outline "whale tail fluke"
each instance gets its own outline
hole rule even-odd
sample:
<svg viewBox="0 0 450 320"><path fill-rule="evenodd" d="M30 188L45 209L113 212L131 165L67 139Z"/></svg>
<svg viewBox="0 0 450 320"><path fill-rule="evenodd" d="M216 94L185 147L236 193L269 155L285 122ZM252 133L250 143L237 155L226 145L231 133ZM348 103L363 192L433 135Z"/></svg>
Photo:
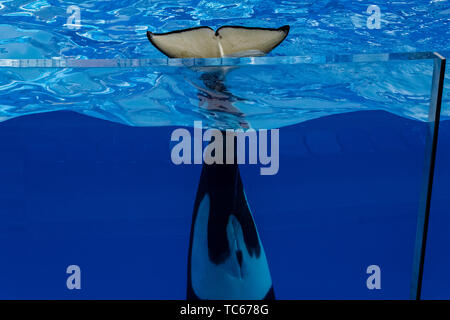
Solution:
<svg viewBox="0 0 450 320"><path fill-rule="evenodd" d="M285 39L289 32L289 26L286 25L277 29L235 26L223 26L215 31L209 27L198 27L174 31L166 33L157 33L147 32L147 36L150 42L159 50L170 58L212 58L232 56L254 56L263 55L271 51Z"/></svg>

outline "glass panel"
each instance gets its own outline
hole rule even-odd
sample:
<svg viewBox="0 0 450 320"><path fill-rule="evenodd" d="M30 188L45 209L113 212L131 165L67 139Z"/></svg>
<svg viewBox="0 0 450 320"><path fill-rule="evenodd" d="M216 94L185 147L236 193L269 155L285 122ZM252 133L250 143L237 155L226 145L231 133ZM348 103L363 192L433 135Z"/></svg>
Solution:
<svg viewBox="0 0 450 320"><path fill-rule="evenodd" d="M8 59L0 60L0 66L4 66L1 81L2 88L0 118L5 119L29 113L67 109L110 120L136 126L179 125L192 126L194 120L203 119L205 126L220 127L233 127L240 119L229 119L224 123L218 123L215 113L198 107L208 89L205 85L205 74L224 77L224 82L230 93L229 98L238 109L245 113L253 128L271 128L292 124L326 115L363 109L368 110L377 109L388 110L402 116L420 120L427 120L431 74L432 69L428 67L432 62L430 53L409 53L405 54L390 54L323 56L203 59L89 60L16 60ZM32 88L34 95L20 95ZM277 116L271 117L274 112Z"/></svg>
<svg viewBox="0 0 450 320"><path fill-rule="evenodd" d="M423 272L425 257L429 220L431 201L431 196L433 185L436 152L440 118L441 106L442 101L445 72L445 58L439 54L435 53L432 87L430 102L430 109L428 117L428 121L427 136L425 150L424 173L424 180L422 184L422 189L419 207L414 256L411 289L411 298L420 299L421 295L423 278Z"/></svg>
<svg viewBox="0 0 450 320"><path fill-rule="evenodd" d="M232 129L241 128L268 129L279 128L279 154L273 142L269 147L273 161L279 155L276 175L262 175L261 144L256 165L248 164L249 158L240 167L246 202L252 212L267 259L277 298L295 299L300 298L409 298L414 256L418 212L426 212L422 205L427 197L429 177L427 169L432 161L436 104L430 94L440 81L432 72L438 57L431 53L206 59L84 60L0 60L0 66L1 170L1 248L8 263L0 266L1 297L36 298L69 297L72 293L61 286L60 269L73 264L81 266L87 275L84 298L185 298L191 216L201 169L200 165L175 165L171 156L175 143L169 140L175 129L185 125L194 136L194 121L201 120L204 128ZM382 279L380 290L367 288L376 283L371 274L379 265ZM72 110L91 117L65 112L48 112ZM240 220L234 230L239 234L243 224ZM264 139L259 130L259 143Z"/></svg>
<svg viewBox="0 0 450 320"><path fill-rule="evenodd" d="M450 70L447 64L445 79L441 114L443 115L439 127L439 132L438 145L436 157L436 164L433 187L433 192L430 215L430 219L424 273L422 298L427 299L450 299L450 281L448 270L450 267L450 258L447 247L450 242L450 235L448 231L450 224L449 214L450 202L450 195L448 191L450 187L450 174L448 164L450 160L450 122L447 116L450 112ZM450 52L444 52L441 54L445 57L450 56Z"/></svg>

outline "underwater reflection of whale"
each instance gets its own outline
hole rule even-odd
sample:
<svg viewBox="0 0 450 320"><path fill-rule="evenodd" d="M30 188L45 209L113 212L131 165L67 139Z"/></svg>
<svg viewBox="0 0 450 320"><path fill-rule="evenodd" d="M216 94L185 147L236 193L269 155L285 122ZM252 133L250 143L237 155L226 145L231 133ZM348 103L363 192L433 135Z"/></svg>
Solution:
<svg viewBox="0 0 450 320"><path fill-rule="evenodd" d="M234 150L234 164L203 164L201 175L194 206L189 247L187 299L271 299L275 297L267 259L246 198L236 159L236 150ZM233 56L249 56L266 54L282 42L289 32L289 25L277 29L261 28L249 28L237 26L224 26L215 31L208 27L199 27L158 34L147 32L148 39L159 51L172 58L203 58ZM232 114L241 118L239 125L244 128L249 126L244 119L245 115L232 105L233 97L227 90L224 83L227 68L215 68L211 71L204 70L201 78L206 88L199 88L200 105L210 110Z"/></svg>

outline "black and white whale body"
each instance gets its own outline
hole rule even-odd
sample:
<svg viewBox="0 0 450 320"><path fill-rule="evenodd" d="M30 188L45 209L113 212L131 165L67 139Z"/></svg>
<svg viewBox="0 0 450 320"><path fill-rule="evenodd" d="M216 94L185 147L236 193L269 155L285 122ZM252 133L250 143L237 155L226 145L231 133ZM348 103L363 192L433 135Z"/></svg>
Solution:
<svg viewBox="0 0 450 320"><path fill-rule="evenodd" d="M269 267L245 194L237 162L236 141L234 142L234 164L203 164L202 171L195 201L191 229L188 263L188 274L187 299L192 300L202 299L217 300L250 300L271 299L275 298ZM207 109L217 112L224 112L233 114L237 116L241 127L247 128L248 125L243 114L233 106L229 99L222 98L230 95L223 83L222 72L213 72L203 74L202 79L207 89L201 93L206 100ZM226 160L226 145L221 153ZM224 137L226 132L221 132Z"/></svg>
<svg viewBox="0 0 450 320"><path fill-rule="evenodd" d="M192 300L202 299L219 300L255 300L275 298L268 262L247 201L234 149L234 164L203 164L202 171L195 201L191 228L188 261L188 270L187 299ZM155 47L170 58L206 58L232 56L250 56L266 54L281 43L286 37L289 31L289 25L277 29L261 28L251 28L236 26L224 26L215 31L208 27L193 28L158 34L147 32L148 39ZM225 77L229 70L226 66L204 71L200 77L205 87L199 89L199 106L207 109L213 113L224 113L236 115L240 127L245 128L249 126L245 119L245 115L232 104L236 99L225 87ZM225 149L222 156L226 158Z"/></svg>
<svg viewBox="0 0 450 320"><path fill-rule="evenodd" d="M215 31L209 27L198 27L174 31L166 33L157 33L147 32L147 36L150 42L159 50L170 58L213 58L237 55L246 56L262 55L268 53L281 43L285 39L289 32L289 26L286 25L277 29L234 26L223 26Z"/></svg>
<svg viewBox="0 0 450 320"><path fill-rule="evenodd" d="M267 259L248 205L237 164L213 164L203 166L195 203L191 231L188 265L188 279L187 296L188 300L205 299L222 300L220 299L244 300L274 299L274 293Z"/></svg>

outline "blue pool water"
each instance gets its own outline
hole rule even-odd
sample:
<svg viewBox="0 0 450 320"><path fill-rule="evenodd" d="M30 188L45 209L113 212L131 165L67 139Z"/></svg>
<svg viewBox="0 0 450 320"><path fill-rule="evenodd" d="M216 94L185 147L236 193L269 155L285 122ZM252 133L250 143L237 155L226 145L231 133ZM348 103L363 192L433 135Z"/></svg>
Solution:
<svg viewBox="0 0 450 320"><path fill-rule="evenodd" d="M281 1L254 1L236 2L230 1L123 1L80 1L76 2L44 1L2 1L0 31L0 59L84 59L160 59L165 57L147 41L146 31L163 32L202 25L217 28L224 24L267 27L292 26L287 39L269 55L273 56L302 57L306 62L318 57L337 55L436 51L446 55L450 50L448 44L450 37L450 6L448 1L377 2L381 13L380 29L369 29L367 25L370 15L367 11L369 5L361 1ZM278 65L275 59L270 65L244 66L230 72L225 83L234 96L241 99L235 103L255 128L279 127L300 122L321 116L360 109L387 109L401 116L424 120L427 112L432 68L429 61L328 65ZM153 61L152 68L103 68L99 69L73 68L34 68L30 69L4 68L0 76L0 120L31 113L68 109L109 120L136 126L182 125L191 126L194 119L203 118L210 126L219 126L209 114L198 107L199 72L188 68L166 67L163 62ZM76 5L80 11L80 29L68 29L70 14L65 12L70 5ZM443 104L450 104L450 85L447 81ZM443 119L450 119L450 111L444 107L442 114ZM3 65L9 65L7 60L3 60Z"/></svg>
<svg viewBox="0 0 450 320"><path fill-rule="evenodd" d="M185 299L186 267L193 205L201 169L200 165L174 165L170 158L172 131L179 126L191 127L196 119L211 127L236 127L236 119L198 109L199 72L182 66L168 67L163 64L149 68L30 68L0 67L0 298L90 298ZM424 153L425 130L432 71L430 61L401 61L360 64L298 64L243 66L229 73L226 84L253 128L280 128L280 170L276 176L259 176L259 166L241 165L244 186L268 259L277 298L286 299L381 299L408 298ZM0 1L0 59L158 59L164 57L147 42L146 30L161 32L202 25L215 28L227 24L269 27L292 26L287 40L269 55L276 57L318 57L346 54L433 51L450 54L450 3L446 1L375 1L382 13L381 29L366 28L368 2L360 1L70 1ZM423 289L423 298L450 298L449 212L450 204L450 82L447 70ZM82 268L82 290L66 289L66 268L73 263ZM373 264L381 266L382 290L367 290L367 267ZM65 26L69 4L81 7L81 28L73 31Z"/></svg>
<svg viewBox="0 0 450 320"><path fill-rule="evenodd" d="M0 129L2 146L1 185L2 220L0 249L3 257L0 276L1 298L126 298L181 299L185 298L187 252L192 209L201 166L175 166L170 160L169 137L173 127L134 128L66 112L57 112L18 118L4 122ZM247 194L269 261L277 297L289 299L367 298L372 299L408 298L411 266L423 151L421 123L379 111L337 115L283 128L280 132L280 172L274 176L260 176L258 167L242 166L242 175ZM447 267L450 263L447 252L449 189L448 148L441 147L439 151L424 288L424 298L449 298ZM82 291L68 291L65 286L65 267L77 263L82 269ZM372 292L366 288L366 267L373 264L380 265L382 272L382 290ZM450 122L442 123L440 146L448 145L450 138Z"/></svg>

